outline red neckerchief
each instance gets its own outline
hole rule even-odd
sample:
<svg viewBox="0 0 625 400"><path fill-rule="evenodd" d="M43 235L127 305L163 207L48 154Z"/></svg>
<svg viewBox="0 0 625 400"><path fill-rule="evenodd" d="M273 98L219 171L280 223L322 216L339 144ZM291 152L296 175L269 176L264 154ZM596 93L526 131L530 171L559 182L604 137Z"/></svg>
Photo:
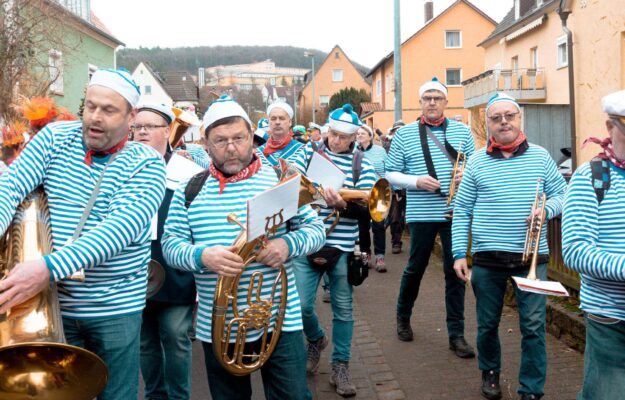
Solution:
<svg viewBox="0 0 625 400"><path fill-rule="evenodd" d="M85 156L84 161L86 165L91 166L93 162L92 156L104 157L103 156L112 154L116 153L122 149L126 144L128 140L128 136L126 134L119 143L107 150L103 151L88 150Z"/></svg>
<svg viewBox="0 0 625 400"><path fill-rule="evenodd" d="M613 146L611 138L609 137L602 139L595 137L588 137L584 142L582 146L583 147L588 143L595 143L602 147L603 151L596 156L605 160L610 160L617 168L625 169L625 160L621 160L616 157Z"/></svg>
<svg viewBox="0 0 625 400"><path fill-rule="evenodd" d="M293 137L293 132L289 131L288 135L280 141L275 140L271 135L268 140L263 151L264 156L268 156L275 152L283 149L289 144Z"/></svg>
<svg viewBox="0 0 625 400"><path fill-rule="evenodd" d="M420 118L421 123L427 125L434 127L436 127L440 126L444 123L445 119L445 116L441 116L439 119L435 120L431 120L427 119L423 114Z"/></svg>
<svg viewBox="0 0 625 400"><path fill-rule="evenodd" d="M258 172L262 165L259 157L254 153L253 154L252 162L246 167L233 176L227 177L220 171L216 168L212 161L209 166L209 171L211 175L219 181L219 185L220 189L219 194L223 192L227 183L232 183L241 181L246 179L252 176Z"/></svg>
<svg viewBox="0 0 625 400"><path fill-rule="evenodd" d="M494 136L489 137L489 144L487 149L487 153L492 153L495 148L501 150L502 152L513 153L518 149L521 144L527 140L526 135L522 132L520 132L516 139L512 142L508 144L504 145L496 142Z"/></svg>

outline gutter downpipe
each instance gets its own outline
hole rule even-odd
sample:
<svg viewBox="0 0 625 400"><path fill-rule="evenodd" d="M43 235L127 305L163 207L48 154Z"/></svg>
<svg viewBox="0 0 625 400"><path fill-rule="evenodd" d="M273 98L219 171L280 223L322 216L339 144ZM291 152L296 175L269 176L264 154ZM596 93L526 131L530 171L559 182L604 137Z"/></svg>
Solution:
<svg viewBox="0 0 625 400"><path fill-rule="evenodd" d="M560 0L560 4L557 10L562 22L562 28L567 37L568 74L569 86L570 119L571 151L572 172L574 172L577 167L577 148L576 125L576 109L575 96L574 73L573 41L572 32L567 25L567 20L572 11L565 11L563 7L566 0Z"/></svg>

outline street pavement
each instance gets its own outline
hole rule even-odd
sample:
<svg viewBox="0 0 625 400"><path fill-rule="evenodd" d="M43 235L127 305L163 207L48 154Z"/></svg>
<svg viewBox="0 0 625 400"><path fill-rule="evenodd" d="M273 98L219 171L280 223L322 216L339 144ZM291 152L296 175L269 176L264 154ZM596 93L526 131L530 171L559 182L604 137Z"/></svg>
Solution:
<svg viewBox="0 0 625 400"><path fill-rule="evenodd" d="M401 274L407 259L407 245L404 252L397 255L387 254L388 272L383 274L371 269L369 278L360 286L355 288L355 326L350 367L358 392L356 399L363 400L375 399L384 400L414 399L419 400L482 400L480 392L481 376L476 359L459 359L449 350L445 323L444 282L441 259L433 255L421 285L420 293L413 313L412 324L415 334L414 342L400 342L396 336L395 307ZM548 373L544 400L573 400L581 385L583 374L583 356L547 334ZM517 399L518 373L521 354L518 318L515 310L505 307L500 327L503 361L501 379L504 400ZM309 386L315 399L323 400L341 399L329 384L331 344L323 353L318 373L309 378ZM193 365L193 400L210 399L201 346L195 341ZM466 296L465 335L468 342L475 347L476 328L474 295L469 287ZM317 308L321 322L331 337L331 309L329 304L322 303L319 291ZM254 392L253 399L264 399L260 374L254 373L252 379Z"/></svg>

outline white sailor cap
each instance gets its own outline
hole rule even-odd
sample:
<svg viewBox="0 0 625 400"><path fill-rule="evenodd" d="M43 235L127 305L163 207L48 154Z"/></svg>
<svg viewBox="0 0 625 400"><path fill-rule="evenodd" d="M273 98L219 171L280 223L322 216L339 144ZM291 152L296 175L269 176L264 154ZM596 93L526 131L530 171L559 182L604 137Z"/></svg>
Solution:
<svg viewBox="0 0 625 400"><path fill-rule="evenodd" d="M171 124L175 119L175 115L172 110L172 108L164 104L154 103L144 102L146 103L141 103L137 105L137 109L139 112L144 111L149 111L154 113L164 118L167 124Z"/></svg>
<svg viewBox="0 0 625 400"><path fill-rule="evenodd" d="M140 92L139 88L133 80L130 74L126 70L120 69L99 69L94 72L89 82L89 86L96 85L106 87L115 91L127 100L133 109L139 101L140 96Z"/></svg>
<svg viewBox="0 0 625 400"><path fill-rule="evenodd" d="M251 127L252 125L249 117L245 111L237 102L227 95L222 95L221 97L211 103L205 113L203 118L202 131L203 132L210 126L219 120L230 117L238 116L244 119Z"/></svg>
<svg viewBox="0 0 625 400"><path fill-rule="evenodd" d="M419 92L419 96L422 97L424 93L430 90L435 90L439 91L445 95L446 99L448 95L448 91L446 86L439 81L437 77L433 77L432 80L426 82L420 87Z"/></svg>
<svg viewBox="0 0 625 400"><path fill-rule="evenodd" d="M267 116L270 116L272 110L276 108L279 108L285 111L289 116L292 119L294 115L294 112L291 106L287 103L283 101L277 101L268 106L267 111Z"/></svg>
<svg viewBox="0 0 625 400"><path fill-rule="evenodd" d="M340 108L331 112L329 116L329 127L334 131L345 134L352 134L356 132L362 124L357 114L354 112L351 104L347 103Z"/></svg>
<svg viewBox="0 0 625 400"><path fill-rule="evenodd" d="M625 117L625 90L621 90L610 94L602 98L603 111L612 116Z"/></svg>

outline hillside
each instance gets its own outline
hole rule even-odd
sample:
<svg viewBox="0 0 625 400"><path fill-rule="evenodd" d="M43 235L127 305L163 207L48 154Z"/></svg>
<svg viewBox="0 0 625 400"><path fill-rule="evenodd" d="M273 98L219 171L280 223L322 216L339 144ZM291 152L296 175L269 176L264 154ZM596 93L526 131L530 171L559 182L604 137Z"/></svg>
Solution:
<svg viewBox="0 0 625 400"><path fill-rule="evenodd" d="M198 67L208 67L220 65L246 64L271 59L280 67L311 68L311 59L303 56L305 51L313 53L315 57L316 67L320 64L328 54L321 51L287 46L204 46L202 47L162 48L158 47L154 48L123 49L117 52L117 65L132 72L140 61L147 61L156 71L186 70L195 75ZM363 74L367 72L367 68L354 62L356 66Z"/></svg>

